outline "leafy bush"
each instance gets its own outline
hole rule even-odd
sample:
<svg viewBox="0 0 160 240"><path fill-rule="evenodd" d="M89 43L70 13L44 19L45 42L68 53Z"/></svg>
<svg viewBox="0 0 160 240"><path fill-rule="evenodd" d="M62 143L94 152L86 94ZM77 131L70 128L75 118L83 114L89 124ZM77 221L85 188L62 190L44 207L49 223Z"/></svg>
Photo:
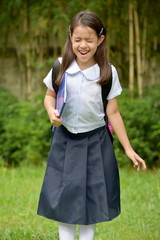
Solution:
<svg viewBox="0 0 160 240"><path fill-rule="evenodd" d="M49 150L51 135L50 124L45 110L43 106L43 96L36 96L33 102L27 101L19 101L7 91L3 89L0 89L0 137L0 161L10 165L16 165L22 162L38 164L44 160L46 161ZM124 90L123 94L119 98L120 111L123 117L129 138L134 149L140 156L146 160L148 167L153 167L158 165L160 159L160 155L159 151L160 147L160 143L159 139L160 133L160 104L159 89L152 89L147 93L143 99L139 99L131 100L127 94L127 90ZM114 144L118 162L120 166L128 165L131 161L124 155L124 151L118 141L115 137Z"/></svg>
<svg viewBox="0 0 160 240"><path fill-rule="evenodd" d="M137 99L131 100L127 94L127 90L126 89L120 98L119 96L119 105L121 114L125 123L126 129L130 140L132 145L135 150L146 162L149 167L153 167L158 165L160 160L160 104L159 86L158 88L154 88L147 91L142 99ZM122 148L116 138L115 141L115 145L117 158L119 162L120 166L126 165L129 162L126 156L124 156Z"/></svg>
<svg viewBox="0 0 160 240"><path fill-rule="evenodd" d="M34 102L24 101L18 101L15 97L11 96L9 92L1 88L0 93L0 109L1 113L0 120L0 132L1 136L0 141L1 148L0 149L0 154L1 162L3 161L7 164L12 165L16 165L23 161L31 162L37 164L43 160L47 158L50 142L51 131L50 130L46 112L43 106L43 96L37 96Z"/></svg>

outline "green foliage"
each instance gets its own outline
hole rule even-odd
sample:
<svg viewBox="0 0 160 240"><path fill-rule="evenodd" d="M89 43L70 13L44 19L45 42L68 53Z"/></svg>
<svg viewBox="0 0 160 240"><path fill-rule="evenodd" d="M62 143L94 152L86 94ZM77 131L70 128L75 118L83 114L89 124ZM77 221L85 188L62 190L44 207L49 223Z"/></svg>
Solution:
<svg viewBox="0 0 160 240"><path fill-rule="evenodd" d="M47 114L43 106L43 96L37 96L33 102L29 101L19 101L7 91L1 88L0 93L0 112L2 113L0 116L0 136L1 134L0 143L0 160L6 164L12 165L13 164L18 164L25 161L28 163L38 164L47 159L47 157L49 150L51 135L50 125L48 119ZM120 111L123 117L129 138L134 149L140 156L146 160L148 167L154 167L159 164L160 156L159 154L160 144L159 138L160 134L160 105L159 88L155 89L152 89L146 93L146 96L142 99L130 100L126 90L119 98ZM124 151L116 137L114 143L118 162L120 166L128 165L132 162L124 155Z"/></svg>
<svg viewBox="0 0 160 240"><path fill-rule="evenodd" d="M24 101L19 102L16 98L11 96L9 92L2 89L0 91L0 109L1 113L0 122L0 132L1 136L0 141L1 148L0 149L0 160L10 165L14 164L16 165L25 160L32 163L37 164L46 158L49 150L50 140L51 131L50 130L46 112L43 106L43 101L41 96L36 98L34 102Z"/></svg>
<svg viewBox="0 0 160 240"><path fill-rule="evenodd" d="M129 138L133 147L138 154L144 159L149 167L154 167L158 165L160 160L160 151L159 153L160 145L159 137L160 135L160 104L159 87L149 90L143 99L130 100L129 96L127 96L127 90L119 97L119 101L120 111L123 117ZM120 165L126 165L128 161L127 157L124 156L122 148L116 138L115 143L117 158Z"/></svg>
<svg viewBox="0 0 160 240"><path fill-rule="evenodd" d="M129 79L128 78L128 52L128 3L131 2L127 0L121 1L115 0L113 1L99 0L97 5L97 0L80 0L61 0L61 1L45 0L33 1L23 0L1 0L0 17L0 26L1 30L0 41L0 50L3 54L4 49L10 48L14 48L19 59L18 64L25 69L29 66L24 65L28 62L28 56L30 61L33 76L36 70L39 71L42 65L47 68L49 68L47 61L48 58L53 57L55 58L60 55L66 38L68 34L68 27L70 20L77 12L88 9L88 10L95 11L102 19L108 30L109 35L107 34L108 53L112 63L119 68L122 76L122 81ZM159 31L160 19L159 15L160 3L159 1L136 1L132 0L134 6L138 11L140 30L140 44L145 46L143 39L145 30L147 42L145 50L146 54L145 58L147 65L149 64L152 71L155 71L151 65L153 55L159 63ZM145 18L147 22L146 30L144 27L144 22ZM156 45L157 40L157 50L152 46ZM146 76L151 73L147 70ZM148 81L145 76L144 82ZM126 87L128 84L126 81L125 83ZM30 51L27 51L29 46Z"/></svg>

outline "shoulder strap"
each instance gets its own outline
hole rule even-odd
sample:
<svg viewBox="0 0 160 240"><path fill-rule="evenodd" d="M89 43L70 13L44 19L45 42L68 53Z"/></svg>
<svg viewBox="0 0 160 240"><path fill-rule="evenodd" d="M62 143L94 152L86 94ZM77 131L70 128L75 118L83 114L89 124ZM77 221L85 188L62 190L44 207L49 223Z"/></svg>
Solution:
<svg viewBox="0 0 160 240"><path fill-rule="evenodd" d="M109 79L107 83L103 85L102 86L101 90L102 94L102 97L104 108L105 111L108 101L107 99L106 99L111 89L112 85L112 73L111 64L109 64L111 72L110 78Z"/></svg>
<svg viewBox="0 0 160 240"><path fill-rule="evenodd" d="M106 123L107 129L112 143L113 141L113 137L110 130L109 131L108 120L106 113L106 107L108 102L107 97L111 89L112 85L112 71L111 64L109 64L110 68L111 72L110 70L111 74L110 77L107 83L103 85L102 86L101 88L102 96L104 111L105 114L104 119L105 120L107 124Z"/></svg>
<svg viewBox="0 0 160 240"><path fill-rule="evenodd" d="M57 58L53 66L52 71L52 85L56 93L58 92L58 90L59 86L55 83L60 69L60 63L58 59Z"/></svg>

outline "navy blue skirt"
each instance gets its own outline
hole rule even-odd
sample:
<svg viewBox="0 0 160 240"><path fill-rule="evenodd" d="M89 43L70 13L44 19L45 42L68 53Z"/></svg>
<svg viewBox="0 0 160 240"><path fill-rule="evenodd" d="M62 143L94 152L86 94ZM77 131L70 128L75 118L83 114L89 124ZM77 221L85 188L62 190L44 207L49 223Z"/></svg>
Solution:
<svg viewBox="0 0 160 240"><path fill-rule="evenodd" d="M56 129L53 137L47 165L39 201L38 210L37 214L53 220L65 223L87 225L111 220L120 214L120 197L119 174L116 160L111 139L108 131L106 127L99 128L88 133L76 134L69 133L62 125Z"/></svg>

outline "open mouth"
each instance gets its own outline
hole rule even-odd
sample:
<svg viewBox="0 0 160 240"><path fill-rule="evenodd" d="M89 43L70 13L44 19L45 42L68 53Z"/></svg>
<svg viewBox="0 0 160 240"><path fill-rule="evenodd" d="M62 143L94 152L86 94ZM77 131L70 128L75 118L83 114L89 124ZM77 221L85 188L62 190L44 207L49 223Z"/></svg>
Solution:
<svg viewBox="0 0 160 240"><path fill-rule="evenodd" d="M87 51L79 51L82 56L83 54L83 56L88 54L89 50Z"/></svg>

